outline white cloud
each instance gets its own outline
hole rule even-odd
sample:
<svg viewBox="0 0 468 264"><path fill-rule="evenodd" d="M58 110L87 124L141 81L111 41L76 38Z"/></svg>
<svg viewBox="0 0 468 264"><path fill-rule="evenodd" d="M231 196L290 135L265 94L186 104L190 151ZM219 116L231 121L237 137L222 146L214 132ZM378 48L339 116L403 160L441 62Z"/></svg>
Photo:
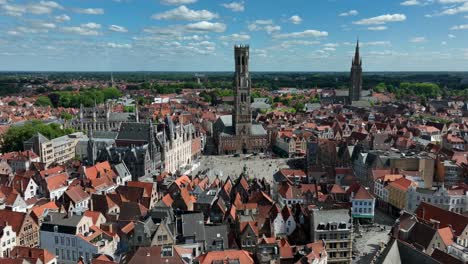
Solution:
<svg viewBox="0 0 468 264"><path fill-rule="evenodd" d="M461 13L465 13L468 12L468 2L465 2L465 3L459 6L447 9L441 12L440 15L453 15Z"/></svg>
<svg viewBox="0 0 468 264"><path fill-rule="evenodd" d="M108 29L111 31L117 32L121 32L124 33L129 31L124 27L116 25L110 25Z"/></svg>
<svg viewBox="0 0 468 264"><path fill-rule="evenodd" d="M279 45L283 48L288 48L292 46L308 46L317 45L321 43L318 41L299 40L287 40L285 41L284 41Z"/></svg>
<svg viewBox="0 0 468 264"><path fill-rule="evenodd" d="M302 23L303 19L298 15L294 15L290 17L289 20L290 22L294 24L298 24Z"/></svg>
<svg viewBox="0 0 468 264"><path fill-rule="evenodd" d="M339 44L337 43L327 43L322 45L325 47L332 48L340 47L339 46Z"/></svg>
<svg viewBox="0 0 468 264"><path fill-rule="evenodd" d="M267 50L263 49L253 49L250 51L252 56L256 56L266 58L264 57L268 57L268 53Z"/></svg>
<svg viewBox="0 0 468 264"><path fill-rule="evenodd" d="M90 22L88 23L80 25L85 28L92 29L100 29L101 27L101 25L93 22Z"/></svg>
<svg viewBox="0 0 468 264"><path fill-rule="evenodd" d="M405 6L411 6L422 5L422 3L420 1L416 0L406 0L408 1L401 2L400 5Z"/></svg>
<svg viewBox="0 0 468 264"><path fill-rule="evenodd" d="M424 37L414 37L409 40L409 41L413 43L422 43L427 41L428 40Z"/></svg>
<svg viewBox="0 0 468 264"><path fill-rule="evenodd" d="M80 14L93 15L100 15L104 14L104 9L100 8L74 8L73 11Z"/></svg>
<svg viewBox="0 0 468 264"><path fill-rule="evenodd" d="M343 17L350 16L355 16L359 14L360 13L356 10L349 10L349 11L341 13L338 15Z"/></svg>
<svg viewBox="0 0 468 264"><path fill-rule="evenodd" d="M59 9L63 9L63 7L57 3L53 1L40 1L37 3L30 3L22 5L20 4L12 4L7 1L4 1L1 6L1 8L5 14L12 16L21 16L27 13L38 15L51 14L54 10Z"/></svg>
<svg viewBox="0 0 468 264"><path fill-rule="evenodd" d="M281 30L281 27L277 25L274 24L273 20L257 20L247 26L250 31L265 31L269 34L271 34L280 30Z"/></svg>
<svg viewBox="0 0 468 264"><path fill-rule="evenodd" d="M232 3L228 3L222 4L222 6L233 11L234 12L242 12L246 9L245 8L244 2L230 2Z"/></svg>
<svg viewBox="0 0 468 264"><path fill-rule="evenodd" d="M99 29L101 28L101 25L96 23L91 22L89 23L79 25L81 26L62 27L62 31L67 33L71 33L86 36L96 36L100 34L98 30Z"/></svg>
<svg viewBox="0 0 468 264"><path fill-rule="evenodd" d="M55 21L59 22L62 23L60 22L70 21L71 19L68 15L64 14L60 15L55 17Z"/></svg>
<svg viewBox="0 0 468 264"><path fill-rule="evenodd" d="M444 4L454 4L468 2L468 0L438 0L439 3Z"/></svg>
<svg viewBox="0 0 468 264"><path fill-rule="evenodd" d="M442 45L447 45L447 42L446 41L442 41L441 44Z"/></svg>
<svg viewBox="0 0 468 264"><path fill-rule="evenodd" d="M463 24L465 25L460 25L454 26L450 29L452 30L464 30L468 29L468 24Z"/></svg>
<svg viewBox="0 0 468 264"><path fill-rule="evenodd" d="M380 31L387 30L387 27L385 26L375 26L371 27L368 27L368 30L375 31Z"/></svg>
<svg viewBox="0 0 468 264"><path fill-rule="evenodd" d="M167 5L180 5L191 4L197 2L197 0L161 0L161 3Z"/></svg>
<svg viewBox="0 0 468 264"><path fill-rule="evenodd" d="M272 37L279 38L298 38L317 37L324 37L328 36L328 32L309 29L304 31L298 32L287 33L275 35Z"/></svg>
<svg viewBox="0 0 468 264"><path fill-rule="evenodd" d="M37 22L33 24L35 25L34 26L48 29L52 29L56 28L56 25L54 23L42 22Z"/></svg>
<svg viewBox="0 0 468 264"><path fill-rule="evenodd" d="M123 48L128 49L132 48L132 45L130 44L122 44L110 42L103 45L104 47L115 48Z"/></svg>
<svg viewBox="0 0 468 264"><path fill-rule="evenodd" d="M209 20L220 17L218 15L207 10L192 10L183 5L176 8L162 13L156 14L155 13L152 17L153 19L162 20L183 20L192 21Z"/></svg>
<svg viewBox="0 0 468 264"><path fill-rule="evenodd" d="M224 32L226 29L226 25L222 23L214 23L206 21L200 21L202 22L193 23L186 25L185 28L187 31L204 32Z"/></svg>
<svg viewBox="0 0 468 264"><path fill-rule="evenodd" d="M224 41L237 42L247 41L250 40L251 37L249 35L245 34L239 34L235 33L227 36L222 36L221 35L220 40Z"/></svg>
<svg viewBox="0 0 468 264"><path fill-rule="evenodd" d="M361 25L380 25L385 24L391 22L398 22L405 21L407 17L403 14L386 14L384 15L378 16L357 21L353 22L354 24Z"/></svg>
<svg viewBox="0 0 468 264"><path fill-rule="evenodd" d="M448 37L452 39L455 38L456 38L456 36L452 34L448 34Z"/></svg>

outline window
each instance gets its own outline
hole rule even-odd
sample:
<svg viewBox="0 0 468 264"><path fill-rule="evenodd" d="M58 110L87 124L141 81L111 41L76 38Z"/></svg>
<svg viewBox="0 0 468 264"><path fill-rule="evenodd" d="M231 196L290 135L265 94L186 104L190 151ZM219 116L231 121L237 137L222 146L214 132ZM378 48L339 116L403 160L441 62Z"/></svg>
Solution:
<svg viewBox="0 0 468 264"><path fill-rule="evenodd" d="M75 261L76 261L76 253L74 250L72 253L72 260Z"/></svg>
<svg viewBox="0 0 468 264"><path fill-rule="evenodd" d="M55 244L58 244L59 242L58 236L55 236Z"/></svg>
<svg viewBox="0 0 468 264"><path fill-rule="evenodd" d="M70 244L70 238L67 237L66 240L66 245L69 246Z"/></svg>
<svg viewBox="0 0 468 264"><path fill-rule="evenodd" d="M75 247L76 242L76 238L72 238L72 246Z"/></svg>
<svg viewBox="0 0 468 264"><path fill-rule="evenodd" d="M64 245L64 237L61 237L60 241L61 239L61 245Z"/></svg>

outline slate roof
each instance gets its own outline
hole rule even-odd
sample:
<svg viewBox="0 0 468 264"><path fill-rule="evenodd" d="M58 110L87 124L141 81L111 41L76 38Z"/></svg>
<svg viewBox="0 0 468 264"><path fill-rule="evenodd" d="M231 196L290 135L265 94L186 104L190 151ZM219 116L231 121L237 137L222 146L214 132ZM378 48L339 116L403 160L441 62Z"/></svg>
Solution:
<svg viewBox="0 0 468 264"><path fill-rule="evenodd" d="M172 246L154 246L150 247L139 247L135 253L130 258L128 264L152 264L156 263L179 264L183 264L185 263L182 258ZM172 247L172 256L162 256L162 250L170 247Z"/></svg>
<svg viewBox="0 0 468 264"><path fill-rule="evenodd" d="M215 241L223 240L223 248L226 249L228 248L228 229L227 225L206 225L205 228L205 233L206 239L205 243L209 246L214 244Z"/></svg>
<svg viewBox="0 0 468 264"><path fill-rule="evenodd" d="M183 214L182 217L182 232L184 237L188 237L195 236L195 240L198 241L205 241L204 217L203 213L193 213L189 214Z"/></svg>
<svg viewBox="0 0 468 264"><path fill-rule="evenodd" d="M221 135L227 136L231 135L231 136L235 134L234 128L233 126L232 115L224 115L219 117L219 122L221 122L222 126L222 131ZM251 127L251 135L256 136L260 136L268 134L261 124L252 124Z"/></svg>
<svg viewBox="0 0 468 264"><path fill-rule="evenodd" d="M387 264L400 263L404 264L408 263L408 264L412 263L425 264L440 264L440 262L432 258L428 255L412 247L408 244L402 241L398 240L391 240L381 254L377 259L376 264Z"/></svg>
<svg viewBox="0 0 468 264"><path fill-rule="evenodd" d="M149 142L148 135L149 137L149 124L147 123L122 123L120 129L119 133L117 137L117 140L123 140L142 141Z"/></svg>

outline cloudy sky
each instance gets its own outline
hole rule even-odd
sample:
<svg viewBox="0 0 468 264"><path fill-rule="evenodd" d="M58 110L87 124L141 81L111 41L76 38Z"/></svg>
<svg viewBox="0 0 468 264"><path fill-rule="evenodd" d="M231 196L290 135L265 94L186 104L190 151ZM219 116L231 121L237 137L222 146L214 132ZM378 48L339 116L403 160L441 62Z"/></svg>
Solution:
<svg viewBox="0 0 468 264"><path fill-rule="evenodd" d="M238 43L251 44L251 68L255 71L349 71L355 40L359 37L362 47L364 71L423 71L468 70L468 0L231 0L58 0L54 1L20 0L0 0L0 70L119 71L127 70L178 71L231 71L233 67L233 44Z"/></svg>

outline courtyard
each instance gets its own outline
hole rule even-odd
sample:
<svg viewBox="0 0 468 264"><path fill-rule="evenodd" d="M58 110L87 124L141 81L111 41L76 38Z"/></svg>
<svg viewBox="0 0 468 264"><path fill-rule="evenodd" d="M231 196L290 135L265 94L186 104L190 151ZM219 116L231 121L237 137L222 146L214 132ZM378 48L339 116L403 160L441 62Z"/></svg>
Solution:
<svg viewBox="0 0 468 264"><path fill-rule="evenodd" d="M371 263L374 257L380 248L389 241L389 233L394 222L394 219L379 211L380 210L375 210L375 216L373 225L355 227L353 251L355 253L355 257L352 263L363 264Z"/></svg>
<svg viewBox="0 0 468 264"><path fill-rule="evenodd" d="M253 155L241 155L237 157L230 155L223 156L203 156L201 157L197 167L190 174L194 176L201 172L212 180L218 176L223 180L229 177L232 179L236 179L243 171L245 166L248 176L248 177L261 179L263 177L270 182L272 182L274 173L275 173L280 169L291 167L288 164L292 159L274 158L270 158L260 155L255 156Z"/></svg>

